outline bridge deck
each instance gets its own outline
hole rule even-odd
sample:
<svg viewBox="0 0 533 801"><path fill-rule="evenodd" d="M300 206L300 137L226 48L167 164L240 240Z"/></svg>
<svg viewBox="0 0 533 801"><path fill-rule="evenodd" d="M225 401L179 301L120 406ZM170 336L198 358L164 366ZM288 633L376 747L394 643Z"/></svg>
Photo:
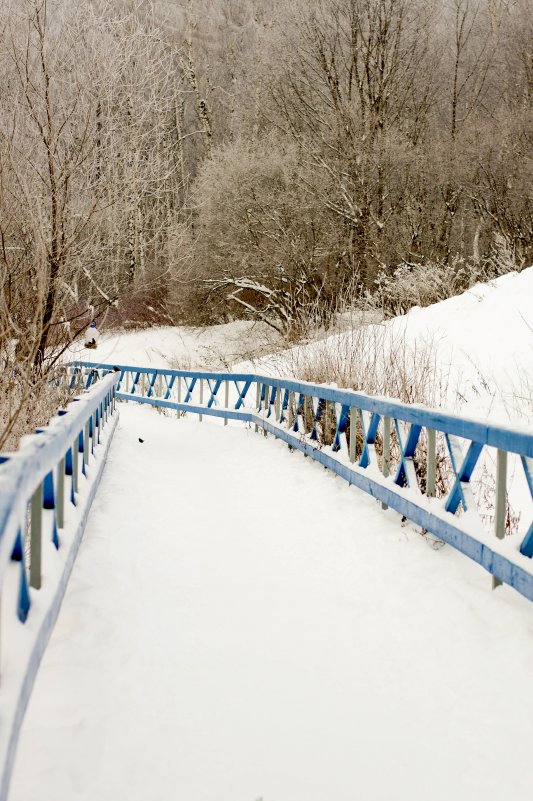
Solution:
<svg viewBox="0 0 533 801"><path fill-rule="evenodd" d="M430 801L531 799L530 738L533 715L533 621L530 604L506 586L491 594L487 574L448 547L437 551L410 526L402 527L398 516L271 438L266 441L253 431L161 416L149 409L125 406L58 623L40 670L21 739L9 801L118 801L325 801Z"/></svg>

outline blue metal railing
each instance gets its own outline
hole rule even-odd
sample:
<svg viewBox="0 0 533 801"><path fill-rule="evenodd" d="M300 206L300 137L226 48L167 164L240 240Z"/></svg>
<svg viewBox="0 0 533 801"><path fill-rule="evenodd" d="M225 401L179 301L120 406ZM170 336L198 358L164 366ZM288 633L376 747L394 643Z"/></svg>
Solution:
<svg viewBox="0 0 533 801"><path fill-rule="evenodd" d="M528 430L499 425L361 393L288 379L242 374L173 370L93 363L73 363L71 381L91 380L90 376L118 369L117 398L190 413L249 422L306 454L393 509L479 563L493 576L493 585L505 582L533 601L533 434ZM520 472L526 502L521 514L527 525L508 536L509 507L508 490L509 459L513 459L513 473ZM473 490L473 480L483 465L489 497L481 504ZM483 517L490 517L490 527Z"/></svg>
<svg viewBox="0 0 533 801"><path fill-rule="evenodd" d="M530 431L498 425L350 391L288 379L242 374L171 370L79 362L69 366L62 379L83 393L42 430L26 439L18 453L0 455L0 573L3 621L6 614L23 623L31 615L32 627L18 626L19 636L3 672L0 699L0 801L6 801L18 734L37 668L56 619L117 420L115 399L137 402L186 413L244 422L273 435L315 460L479 563L493 576L493 583L505 582L533 601L533 436ZM508 536L510 465L520 473L526 504L522 511L525 525ZM489 472L489 497L484 507L494 507L490 527L483 518L483 504L472 489L476 472L487 465L492 455L497 470ZM56 576L54 586L43 583L42 603L30 608L42 583L43 559L59 559L60 569L49 571ZM42 547L47 538L54 547Z"/></svg>
<svg viewBox="0 0 533 801"><path fill-rule="evenodd" d="M5 801L21 724L39 663L51 633L82 536L90 506L98 485L118 416L116 412L116 393L117 375L109 375L71 402L52 419L49 425L24 438L18 451L0 455L0 585L2 593L2 623L2 651L8 658L2 662L0 700L0 801ZM13 628L11 618L22 623L31 618L32 625ZM39 595L39 603L31 607Z"/></svg>

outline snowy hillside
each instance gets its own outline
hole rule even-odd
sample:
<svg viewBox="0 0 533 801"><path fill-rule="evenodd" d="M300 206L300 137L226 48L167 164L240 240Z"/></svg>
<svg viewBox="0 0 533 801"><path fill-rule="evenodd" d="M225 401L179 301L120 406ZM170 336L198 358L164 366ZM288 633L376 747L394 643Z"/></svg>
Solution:
<svg viewBox="0 0 533 801"><path fill-rule="evenodd" d="M533 420L533 267L519 273L510 273L488 284L480 284L461 295L423 309L414 308L407 314L380 325L366 326L369 347L378 343L382 351L380 355L385 361L392 344L400 342L405 349L405 358L416 364L417 359L434 364L436 390L427 402L433 406L442 406L474 415L515 422ZM105 334L97 350L88 350L79 345L73 346L67 357L99 362L173 368L251 371L267 374L294 374L306 378L317 362L324 364L355 359L354 330L332 335L326 339L283 351L275 334L262 324L237 321L232 323L204 328L166 327L132 332ZM358 389L372 391L372 387L362 384ZM334 380L325 374L323 381ZM261 356L275 351L275 356Z"/></svg>
<svg viewBox="0 0 533 801"><path fill-rule="evenodd" d="M141 366L165 367L175 369L207 369L218 370L231 369L232 365L245 359L255 358L258 354L271 352L277 341L276 333L263 324L244 321L236 321L228 324L205 327L157 327L135 331L104 333L96 350L86 349L81 342L73 343L65 356L69 361L74 359L95 362Z"/></svg>
<svg viewBox="0 0 533 801"><path fill-rule="evenodd" d="M415 307L406 314L379 325L368 326L365 335L366 347L379 349L369 360L382 359L384 371L392 348L399 347L402 351L402 358L410 363L409 368L415 375L417 361L435 370L434 389L428 402L432 406L442 406L452 410L501 421L530 422L533 416L533 267L518 273L510 273L487 284L478 284L463 294L422 309ZM318 366L357 358L360 345L357 332L349 331L334 335L324 340L297 347L275 357L259 359L252 364L240 364L239 369L251 369L268 374L295 374L308 378ZM372 392L372 387L364 384L364 373L361 384L355 388Z"/></svg>
<svg viewBox="0 0 533 801"><path fill-rule="evenodd" d="M533 647L531 605L507 585L491 593L489 576L480 566L321 467L240 423L224 428L124 402L104 474L58 622L38 676L21 737L10 801L65 799L72 801L152 801L182 797L188 801L352 801L355 797L368 801L495 801L505 794L514 801L532 798L527 764L531 729ZM384 369L399 349L406 376L420 364L446 375L445 395L434 399L484 413L526 417L531 410L533 335L528 305L533 289L533 269L382 324L374 324L239 365L238 359L275 346L264 330L243 321L207 329L167 328L104 336L97 349L75 354L92 361L189 368L206 366L285 373L334 366L355 354L354 343L363 341L366 358ZM530 525L530 492L517 478L510 459L508 493L516 527ZM481 496L480 513L490 512Z"/></svg>

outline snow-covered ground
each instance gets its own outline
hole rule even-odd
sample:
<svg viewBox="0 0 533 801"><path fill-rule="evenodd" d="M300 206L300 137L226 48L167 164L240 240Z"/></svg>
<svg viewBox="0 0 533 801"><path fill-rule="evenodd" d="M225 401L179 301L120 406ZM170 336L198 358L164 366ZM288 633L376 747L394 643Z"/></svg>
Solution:
<svg viewBox="0 0 533 801"><path fill-rule="evenodd" d="M405 349L405 358L414 362L425 351L430 352L436 374L435 385L437 389L430 405L438 405L466 414L508 422L533 422L533 267L518 273L509 273L489 283L476 285L463 294L425 308L415 307L406 314L378 326L370 326L367 340L372 346L373 336L386 364L386 352L396 345ZM271 375L304 372L316 362L324 364L330 356L331 360L357 358L358 351L350 331L344 331L326 339L295 347L285 352L237 365L235 369L252 370Z"/></svg>
<svg viewBox="0 0 533 801"><path fill-rule="evenodd" d="M533 621L530 604L506 586L491 593L488 574L449 547L435 551L432 543L366 496L284 446L242 427L161 416L147 408L122 405L119 427L57 626L40 670L20 744L10 801L257 801L452 801L530 801L533 789L529 766L533 715Z"/></svg>
<svg viewBox="0 0 533 801"><path fill-rule="evenodd" d="M490 283L477 285L461 295L423 309L415 308L405 315L370 329L382 331L378 339L384 349L394 342L405 343L407 354L427 350L431 352L443 397L433 396L429 404L442 406L450 410L507 422L533 422L533 267L518 273L510 273ZM66 357L106 363L189 369L229 370L267 374L305 374L308 366L317 360L353 358L355 350L352 346L348 314L340 322L341 333L284 351L279 337L265 325L243 321L204 328L167 327L131 332L105 333L96 350L88 350L76 343Z"/></svg>
<svg viewBox="0 0 533 801"><path fill-rule="evenodd" d="M259 354L269 353L279 342L279 336L265 324L245 321L235 321L227 324L205 327L161 327L133 331L103 332L96 350L86 349L81 341L74 343L65 355L68 361L76 359L93 362L179 369L196 369L229 370L234 363L255 357Z"/></svg>
<svg viewBox="0 0 533 801"><path fill-rule="evenodd" d="M42 665L23 729L9 801L169 801L325 801L491 801L503 797L523 801L533 796L533 782L527 769L533 716L533 621L530 604L506 586L491 593L488 574L449 547L442 548L369 498L273 439L266 440L248 428L159 415L154 410L122 404L120 423L58 623ZM446 376L447 392L441 403L471 414L522 422L533 419L533 268L501 279L426 309L417 309L380 327L390 338L433 350L436 369ZM156 367L227 369L284 374L322 355L349 353L349 331L280 354L279 343L264 327L237 322L205 329L165 328L103 335L97 350L73 349L68 358Z"/></svg>

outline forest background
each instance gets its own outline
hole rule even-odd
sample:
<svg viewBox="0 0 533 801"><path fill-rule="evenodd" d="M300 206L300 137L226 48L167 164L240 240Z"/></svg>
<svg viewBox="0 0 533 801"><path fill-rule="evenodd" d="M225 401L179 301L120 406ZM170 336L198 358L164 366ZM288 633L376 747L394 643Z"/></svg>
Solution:
<svg viewBox="0 0 533 801"><path fill-rule="evenodd" d="M369 304L390 315L455 294L471 284L531 264L533 248L532 172L533 11L529 0L123 0L0 0L0 273L1 447L21 414L37 404L43 385L67 345L95 318L100 326L168 324L208 325L244 316L264 321L290 342L300 340L315 325L325 326L343 308Z"/></svg>

